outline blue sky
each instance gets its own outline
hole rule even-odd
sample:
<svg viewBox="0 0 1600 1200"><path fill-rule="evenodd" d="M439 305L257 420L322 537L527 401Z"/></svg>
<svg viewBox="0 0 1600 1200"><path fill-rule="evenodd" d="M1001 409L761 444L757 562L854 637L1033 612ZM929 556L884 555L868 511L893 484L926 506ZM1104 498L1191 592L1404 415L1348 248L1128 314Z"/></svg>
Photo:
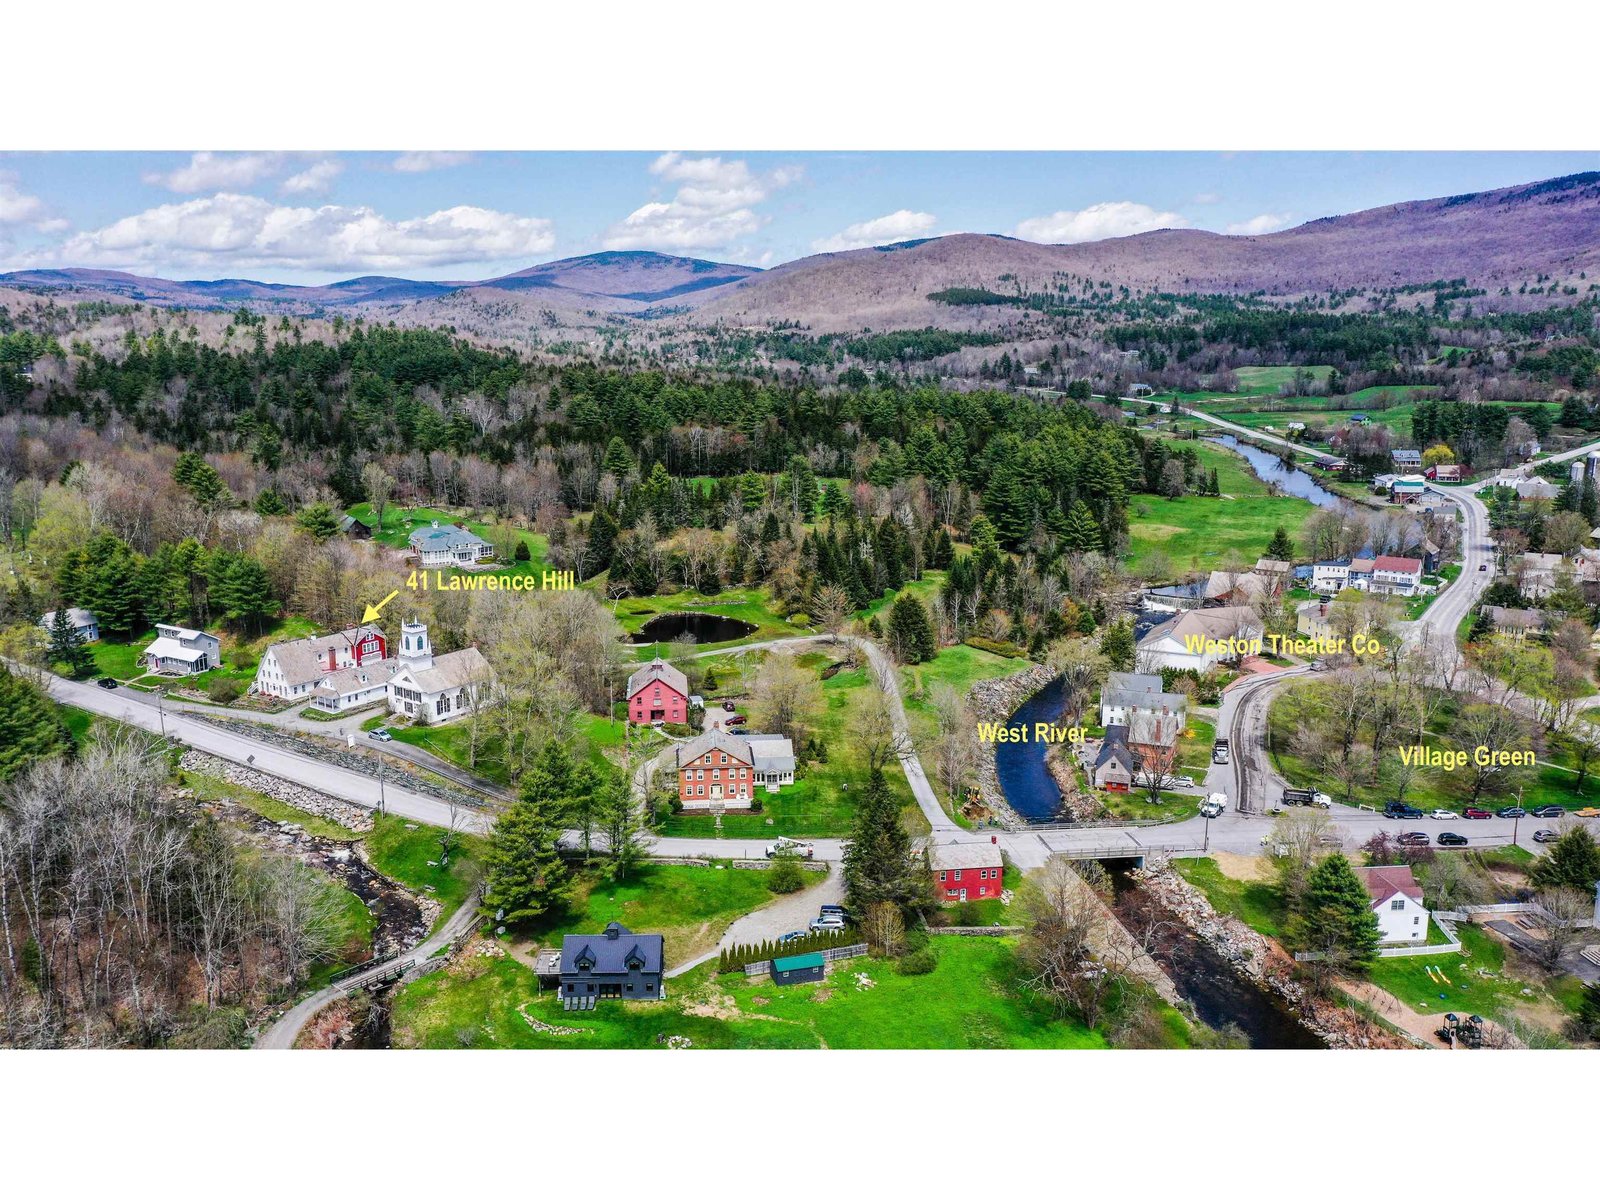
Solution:
<svg viewBox="0 0 1600 1200"><path fill-rule="evenodd" d="M750 153L722 152L396 154L392 153L77 153L0 155L0 271L43 266L90 266L185 278L243 276L289 282L321 282L372 273L434 279L479 279L562 257L609 249L647 249L765 267L817 252L960 231L1002 233L1047 242L1081 241L1172 225L1236 233L1267 232L1320 217L1401 201L1490 188L1600 168L1598 153Z"/></svg>

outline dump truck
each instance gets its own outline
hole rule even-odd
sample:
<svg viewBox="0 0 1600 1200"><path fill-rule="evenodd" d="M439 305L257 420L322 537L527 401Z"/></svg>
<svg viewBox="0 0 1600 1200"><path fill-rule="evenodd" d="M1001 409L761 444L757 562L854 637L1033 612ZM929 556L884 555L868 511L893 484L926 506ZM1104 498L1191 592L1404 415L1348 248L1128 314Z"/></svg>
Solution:
<svg viewBox="0 0 1600 1200"><path fill-rule="evenodd" d="M1326 807L1331 806L1332 800L1327 794L1311 789L1287 788L1282 792L1281 801L1282 806L1311 806Z"/></svg>

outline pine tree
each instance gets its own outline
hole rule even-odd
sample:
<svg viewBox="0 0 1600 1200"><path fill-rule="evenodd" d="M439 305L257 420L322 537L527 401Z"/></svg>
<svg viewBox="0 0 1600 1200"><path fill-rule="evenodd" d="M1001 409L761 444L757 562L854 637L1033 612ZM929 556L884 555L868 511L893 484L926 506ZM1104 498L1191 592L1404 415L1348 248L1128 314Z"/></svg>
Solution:
<svg viewBox="0 0 1600 1200"><path fill-rule="evenodd" d="M1266 557L1280 561L1292 562L1295 555L1295 547L1285 528L1281 525L1276 528L1266 552Z"/></svg>
<svg viewBox="0 0 1600 1200"><path fill-rule="evenodd" d="M1600 879L1600 848L1591 834L1583 826L1575 826L1550 846L1549 850L1534 866L1530 876L1533 883L1540 888L1566 888L1576 890L1586 895L1592 895L1596 884Z"/></svg>
<svg viewBox="0 0 1600 1200"><path fill-rule="evenodd" d="M570 873L559 851L559 840L564 831L573 779L571 759L559 742L550 741L523 778L519 798L499 817L484 853L487 879L481 906L483 913L508 924L530 920L561 906L565 901Z"/></svg>
<svg viewBox="0 0 1600 1200"><path fill-rule="evenodd" d="M288 511L287 505L275 490L268 488L258 493L254 506L255 512L264 517L269 517L285 515Z"/></svg>
<svg viewBox="0 0 1600 1200"><path fill-rule="evenodd" d="M634 460L626 445L620 437L613 437L608 444L602 463L602 470L621 479L626 477L634 468Z"/></svg>
<svg viewBox="0 0 1600 1200"><path fill-rule="evenodd" d="M1099 549L1101 544L1100 531L1087 505L1080 499L1073 502L1067 517L1067 523L1063 538L1065 545L1070 549L1081 552Z"/></svg>
<svg viewBox="0 0 1600 1200"><path fill-rule="evenodd" d="M903 592L895 601L891 608L887 639L891 650L902 663L915 664L930 660L937 654L937 647L930 619L926 609L915 596Z"/></svg>
<svg viewBox="0 0 1600 1200"><path fill-rule="evenodd" d="M1366 888L1343 855L1335 852L1310 871L1300 909L1290 922L1290 941L1300 948L1322 954L1322 962L1335 969L1361 970L1374 961L1381 934Z"/></svg>
<svg viewBox="0 0 1600 1200"><path fill-rule="evenodd" d="M8 778L38 760L57 754L72 754L74 746L70 733L61 718L57 707L35 685L0 666L0 779Z"/></svg>
<svg viewBox="0 0 1600 1200"><path fill-rule="evenodd" d="M300 513L296 519L298 526L319 540L327 541L338 533L338 519L326 502L319 502L309 506Z"/></svg>
<svg viewBox="0 0 1600 1200"><path fill-rule="evenodd" d="M77 678L87 674L94 669L94 661L82 634L72 623L67 607L63 606L56 611L51 625L47 652L49 661L66 666L71 677Z"/></svg>
<svg viewBox="0 0 1600 1200"><path fill-rule="evenodd" d="M925 910L930 898L929 877L901 820L900 806L880 771L873 773L860 797L849 840L845 848L843 866L847 911L858 920L872 904L883 902L893 903L908 915Z"/></svg>

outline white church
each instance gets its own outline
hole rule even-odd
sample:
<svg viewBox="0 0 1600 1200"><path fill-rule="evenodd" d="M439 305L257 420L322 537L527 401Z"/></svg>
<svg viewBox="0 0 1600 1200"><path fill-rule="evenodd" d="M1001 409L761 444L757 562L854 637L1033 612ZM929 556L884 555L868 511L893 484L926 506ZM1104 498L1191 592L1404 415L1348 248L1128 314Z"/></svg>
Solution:
<svg viewBox="0 0 1600 1200"><path fill-rule="evenodd" d="M421 724L436 724L471 712L489 700L493 673L486 659L475 646L438 656L433 654L426 624L408 619L402 623L395 671L387 684L388 704L391 713L406 716Z"/></svg>

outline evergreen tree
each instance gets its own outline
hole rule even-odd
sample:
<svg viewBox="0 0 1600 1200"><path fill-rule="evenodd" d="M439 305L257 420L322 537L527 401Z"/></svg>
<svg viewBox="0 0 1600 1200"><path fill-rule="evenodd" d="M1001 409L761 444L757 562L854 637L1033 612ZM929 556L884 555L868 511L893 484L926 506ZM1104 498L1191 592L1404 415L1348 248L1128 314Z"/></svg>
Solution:
<svg viewBox="0 0 1600 1200"><path fill-rule="evenodd" d="M282 498L275 490L268 488L261 491L257 496L254 507L257 514L266 517L282 516L287 514L288 508Z"/></svg>
<svg viewBox="0 0 1600 1200"><path fill-rule="evenodd" d="M8 778L38 760L56 754L72 754L74 746L70 733L60 716L57 708L37 686L0 666L0 779Z"/></svg>
<svg viewBox="0 0 1600 1200"><path fill-rule="evenodd" d="M1361 970L1374 961L1381 934L1366 888L1343 854L1333 853L1311 870L1299 911L1290 920L1289 939L1296 947L1323 955L1321 962L1334 969Z"/></svg>
<svg viewBox="0 0 1600 1200"><path fill-rule="evenodd" d="M1063 537L1064 544L1071 549L1080 552L1085 552L1099 549L1101 544L1100 532L1087 505L1081 499L1073 502L1067 517L1067 522Z"/></svg>
<svg viewBox="0 0 1600 1200"><path fill-rule="evenodd" d="M1566 888L1576 890L1586 895L1593 895L1596 883L1600 880L1600 848L1588 830L1581 826L1575 826L1550 846L1549 850L1534 866L1530 874L1531 881L1540 888Z"/></svg>
<svg viewBox="0 0 1600 1200"><path fill-rule="evenodd" d="M1133 622L1130 618L1122 617L1107 625L1101 635L1100 650L1107 660L1111 670L1122 672L1133 671L1136 659L1136 645Z"/></svg>
<svg viewBox="0 0 1600 1200"><path fill-rule="evenodd" d="M318 502L307 507L297 516L296 521L300 528L320 540L325 541L335 536L339 529L338 518L326 502Z"/></svg>
<svg viewBox="0 0 1600 1200"><path fill-rule="evenodd" d="M1276 529L1266 551L1266 557L1281 561L1292 562L1295 555L1295 547L1285 528L1280 525Z"/></svg>
<svg viewBox="0 0 1600 1200"><path fill-rule="evenodd" d="M860 798L843 859L846 910L858 921L872 904L883 902L896 904L907 916L924 912L931 901L931 878L901 820L900 806L880 772L874 772Z"/></svg>
<svg viewBox="0 0 1600 1200"><path fill-rule="evenodd" d="M902 593L892 605L888 629L888 641L891 650L902 663L913 664L928 661L937 655L937 646L930 619L926 609L916 597L908 593Z"/></svg>
<svg viewBox="0 0 1600 1200"><path fill-rule="evenodd" d="M602 463L602 470L615 476L619 479L626 478L634 467L634 460L626 445L620 437L613 437L608 444Z"/></svg>
<svg viewBox="0 0 1600 1200"><path fill-rule="evenodd" d="M49 661L66 666L71 677L78 678L90 673L94 667L94 661L81 632L72 624L66 605L56 610L51 626L47 653Z"/></svg>
<svg viewBox="0 0 1600 1200"><path fill-rule="evenodd" d="M185 451L179 455L174 467L173 478L194 496L197 502L204 506L213 506L229 502L232 497L216 470L207 463L201 455L191 451Z"/></svg>
<svg viewBox="0 0 1600 1200"><path fill-rule="evenodd" d="M559 852L559 840L564 832L573 778L571 760L559 742L550 741L523 778L519 798L498 818L484 853L487 878L481 906L485 916L510 924L531 920L560 907L565 902L570 872Z"/></svg>

